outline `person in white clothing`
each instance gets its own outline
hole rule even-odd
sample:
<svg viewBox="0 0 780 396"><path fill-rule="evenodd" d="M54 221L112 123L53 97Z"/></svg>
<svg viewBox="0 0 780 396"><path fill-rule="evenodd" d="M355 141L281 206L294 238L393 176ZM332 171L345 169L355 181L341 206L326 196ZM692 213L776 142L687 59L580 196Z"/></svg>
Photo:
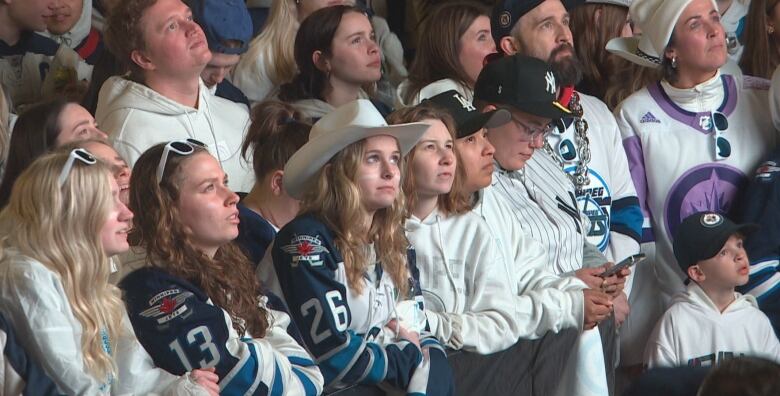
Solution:
<svg viewBox="0 0 780 396"><path fill-rule="evenodd" d="M92 26L93 0L58 0L52 10L52 15L47 18L47 31L43 34L53 39L57 42L74 50L90 65L94 65L102 55L104 50L103 40L101 32Z"/></svg>
<svg viewBox="0 0 780 396"><path fill-rule="evenodd" d="M469 101L473 100L473 86L483 66L486 57L496 52L496 48L491 36L489 11L478 3L455 1L443 3L426 16L420 28L420 41L417 46L414 60L410 68L409 77L397 89L399 104L414 106L427 98L452 89L456 90Z"/></svg>
<svg viewBox="0 0 780 396"><path fill-rule="evenodd" d="M632 62L660 70L663 77L631 95L616 108L615 113L643 215L642 250L649 258L637 268L637 283L634 288L636 306L632 306L632 316L622 334L623 361L632 365L640 364L648 334L673 296L684 289L682 274L672 251L672 238L683 219L695 212L706 210L727 214L733 210L740 192L747 184L748 176L777 144L777 129L772 125L767 98L768 83L762 79L729 74L722 69L728 59L724 32L716 4L708 0L635 0L629 9L633 19L643 32L642 38L616 38L609 42L608 49Z"/></svg>
<svg viewBox="0 0 780 396"><path fill-rule="evenodd" d="M645 353L646 363L650 366L713 366L729 359L745 355L760 356L780 363L780 343L767 317L759 310L754 296L735 293L735 287L746 284L750 273L748 257L743 245L743 239L759 227L753 224L736 224L726 217L714 211L707 211L694 214L684 219L678 228L674 240L674 253L680 268L688 276L686 290L674 297L673 302L656 326L648 341Z"/></svg>
<svg viewBox="0 0 780 396"><path fill-rule="evenodd" d="M206 143L230 178L230 186L234 191L247 192L255 182L251 166L240 156L240 148L249 123L249 115L246 107L212 95L199 76L212 57L202 29L193 21L191 10L179 0L161 0L151 1L132 0L122 2L112 11L105 35L107 46L115 57L128 65L131 75L110 77L100 90L96 114L97 121L110 136L117 151L132 165L146 149L160 142L178 139L193 138Z"/></svg>
<svg viewBox="0 0 780 396"><path fill-rule="evenodd" d="M217 377L212 371L192 370L186 375L176 376L156 367L135 337L122 304L120 291L108 282L110 270L109 257L128 250L127 234L133 215L119 199L119 189L108 169L83 148L47 154L36 161L18 178L8 205L0 214L0 221L9 229L0 242L0 306L14 329L21 345L55 382L61 393L74 395L143 394L154 392L166 394L218 394Z"/></svg>

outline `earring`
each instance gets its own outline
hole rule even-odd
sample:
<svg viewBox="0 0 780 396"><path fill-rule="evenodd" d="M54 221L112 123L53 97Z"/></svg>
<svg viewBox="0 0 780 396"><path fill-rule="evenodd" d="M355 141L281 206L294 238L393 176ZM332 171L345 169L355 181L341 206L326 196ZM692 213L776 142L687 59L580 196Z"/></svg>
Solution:
<svg viewBox="0 0 780 396"><path fill-rule="evenodd" d="M671 67L674 69L678 68L677 67L677 60L676 56L673 56L671 62Z"/></svg>
<svg viewBox="0 0 780 396"><path fill-rule="evenodd" d="M768 26L767 27L767 33L769 34L773 34L774 32L774 26L770 25Z"/></svg>

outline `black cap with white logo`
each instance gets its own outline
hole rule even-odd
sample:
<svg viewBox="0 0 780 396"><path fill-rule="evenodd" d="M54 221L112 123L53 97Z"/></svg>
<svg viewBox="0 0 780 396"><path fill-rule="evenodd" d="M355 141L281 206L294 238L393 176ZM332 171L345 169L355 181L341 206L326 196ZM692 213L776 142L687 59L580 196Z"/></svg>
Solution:
<svg viewBox="0 0 780 396"><path fill-rule="evenodd" d="M674 237L673 248L675 256L682 271L686 274L689 267L695 265L699 262L714 257L723 247L729 238L736 233L746 236L757 230L759 226L755 224L736 224L721 214L714 212L699 212L691 215L684 219L678 227Z"/></svg>
<svg viewBox="0 0 780 396"><path fill-rule="evenodd" d="M558 89L553 71L547 63L536 58L516 54L500 58L486 64L477 79L475 86L475 99L498 105L506 105L514 109L537 116L556 120L570 115L572 113L557 101Z"/></svg>
<svg viewBox="0 0 780 396"><path fill-rule="evenodd" d="M509 122L511 118L511 114L505 110L501 109L483 113L479 111L470 101L455 90L449 90L422 101L419 106L434 105L444 109L452 116L456 124L456 137L459 139L473 134L479 131L483 128L491 128L500 126Z"/></svg>
<svg viewBox="0 0 780 396"><path fill-rule="evenodd" d="M491 32L497 47L500 51L500 39L506 36L509 36L513 27L521 17L543 3L546 0L498 0L493 8L491 18ZM579 5L584 3L584 0L560 0L566 10L570 10Z"/></svg>

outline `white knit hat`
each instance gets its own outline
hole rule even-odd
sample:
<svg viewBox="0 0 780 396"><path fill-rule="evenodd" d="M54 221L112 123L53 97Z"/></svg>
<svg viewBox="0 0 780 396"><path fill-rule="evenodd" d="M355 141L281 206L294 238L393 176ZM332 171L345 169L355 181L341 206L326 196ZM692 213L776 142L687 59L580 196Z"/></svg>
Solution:
<svg viewBox="0 0 780 396"><path fill-rule="evenodd" d="M629 13L635 24L643 31L641 37L614 38L607 43L606 50L639 65L654 68L660 67L664 52L671 38L675 25L684 10L693 0L634 0L629 7ZM712 0L712 4L717 9L716 1Z"/></svg>

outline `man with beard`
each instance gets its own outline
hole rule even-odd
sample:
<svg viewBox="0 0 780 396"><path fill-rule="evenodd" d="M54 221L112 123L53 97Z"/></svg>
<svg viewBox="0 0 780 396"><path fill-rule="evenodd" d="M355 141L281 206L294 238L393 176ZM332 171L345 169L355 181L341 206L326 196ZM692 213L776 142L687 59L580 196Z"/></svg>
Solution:
<svg viewBox="0 0 780 396"><path fill-rule="evenodd" d="M604 103L596 98L576 92L573 87L582 77L581 66L575 54L567 9L559 0L501 0L496 4L491 18L492 32L498 51L508 55L519 53L549 62L560 85L559 102L572 113L538 142L539 153L532 156L530 151L522 169L501 163L501 156L509 157L515 153L500 154L501 149L510 150L505 134L490 131L488 137L496 148L495 156L501 168L494 176L494 185L506 187L495 190L517 210L517 217L526 231L546 246L551 268L560 274L572 271L590 287L596 289L602 286L602 278L598 277L599 266L606 261L619 261L639 251L642 217L615 119ZM628 314L627 297L631 283L629 278L624 292L614 294L615 320L602 322L599 326L603 337L607 362L614 361L615 325L620 325ZM562 169L570 175L570 182L552 187L550 181L559 179L551 175ZM546 202L542 195L552 193L557 202ZM520 178L513 177L514 173L522 174ZM608 260L599 256L602 252Z"/></svg>

